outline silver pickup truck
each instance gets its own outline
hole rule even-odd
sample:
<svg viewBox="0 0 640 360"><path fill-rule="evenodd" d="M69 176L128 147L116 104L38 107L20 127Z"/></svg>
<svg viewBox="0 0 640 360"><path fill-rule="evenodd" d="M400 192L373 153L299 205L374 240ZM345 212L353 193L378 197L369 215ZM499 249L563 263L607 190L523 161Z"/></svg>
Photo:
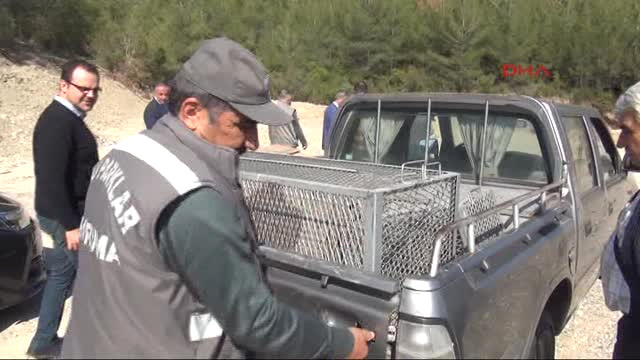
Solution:
<svg viewBox="0 0 640 360"><path fill-rule="evenodd" d="M556 337L599 275L599 258L620 210L633 189L601 115L592 108L564 105L524 96L434 93L430 94L368 94L353 97L340 109L324 159L250 153L241 160L240 175L248 205L254 218L268 279L279 299L335 325L364 327L377 333L370 347L369 358L554 358Z"/></svg>

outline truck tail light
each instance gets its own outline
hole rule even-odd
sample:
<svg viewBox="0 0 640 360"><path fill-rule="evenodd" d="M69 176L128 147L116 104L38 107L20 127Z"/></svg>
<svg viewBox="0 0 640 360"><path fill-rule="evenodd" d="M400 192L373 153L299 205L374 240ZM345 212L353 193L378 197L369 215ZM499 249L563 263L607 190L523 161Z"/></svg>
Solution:
<svg viewBox="0 0 640 360"><path fill-rule="evenodd" d="M404 359L455 359L455 351L453 342L446 327L442 325L426 324L422 324L399 320L398 324L396 344L396 353L394 357Z"/></svg>

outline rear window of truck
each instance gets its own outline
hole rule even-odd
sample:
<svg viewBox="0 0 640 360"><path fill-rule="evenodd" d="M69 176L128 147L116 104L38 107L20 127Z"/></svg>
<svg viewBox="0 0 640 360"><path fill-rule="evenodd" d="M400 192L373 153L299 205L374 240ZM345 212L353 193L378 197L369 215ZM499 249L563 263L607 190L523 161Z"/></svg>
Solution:
<svg viewBox="0 0 640 360"><path fill-rule="evenodd" d="M429 162L434 164L441 163L442 170L457 172L471 176L477 176L480 170L481 152L481 139L484 122L484 110L432 109L429 139L427 139L427 113L410 109L385 108L381 110L379 129L377 119L377 109L353 109L348 113L344 139L337 153L338 159L365 162L373 162L391 165L400 165L410 161L424 160L427 145ZM500 178L539 183L548 183L548 169L533 119L525 115L489 111L484 166L484 176L488 178Z"/></svg>

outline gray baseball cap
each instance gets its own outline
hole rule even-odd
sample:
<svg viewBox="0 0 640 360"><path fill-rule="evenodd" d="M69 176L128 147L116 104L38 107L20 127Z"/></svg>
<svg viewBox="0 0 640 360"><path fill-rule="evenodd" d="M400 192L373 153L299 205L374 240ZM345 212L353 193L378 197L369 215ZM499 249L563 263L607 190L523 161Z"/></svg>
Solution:
<svg viewBox="0 0 640 360"><path fill-rule="evenodd" d="M266 69L251 52L239 44L227 38L222 37L205 40L192 56L184 64L177 76L181 76L202 90L225 101L240 113L257 122L268 125L283 125L291 122L292 118L271 101L269 91L269 77Z"/></svg>

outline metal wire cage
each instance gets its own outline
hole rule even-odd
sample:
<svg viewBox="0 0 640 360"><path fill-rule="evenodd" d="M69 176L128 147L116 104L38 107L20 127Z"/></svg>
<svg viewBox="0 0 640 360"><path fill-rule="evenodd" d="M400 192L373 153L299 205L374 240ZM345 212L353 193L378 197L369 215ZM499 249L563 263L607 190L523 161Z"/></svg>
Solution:
<svg viewBox="0 0 640 360"><path fill-rule="evenodd" d="M496 194L491 190L483 189L478 187L470 191L464 199L460 203L460 217L465 218L469 216L475 216L496 206ZM473 230L476 237L475 243L479 244L489 240L494 239L500 235L503 229L503 223L500 218L500 214L493 214L484 217L473 223ZM464 245L468 245L468 234L464 233L462 235Z"/></svg>
<svg viewBox="0 0 640 360"><path fill-rule="evenodd" d="M377 273L399 281L407 276L427 274L432 257L434 236L438 230L454 221L459 179L459 174L422 170L414 168L401 171L399 167L323 159L259 153L249 153L242 157L240 163L240 178L247 204L255 224L259 244L270 248L356 269ZM457 239L452 236L448 245L455 252Z"/></svg>

